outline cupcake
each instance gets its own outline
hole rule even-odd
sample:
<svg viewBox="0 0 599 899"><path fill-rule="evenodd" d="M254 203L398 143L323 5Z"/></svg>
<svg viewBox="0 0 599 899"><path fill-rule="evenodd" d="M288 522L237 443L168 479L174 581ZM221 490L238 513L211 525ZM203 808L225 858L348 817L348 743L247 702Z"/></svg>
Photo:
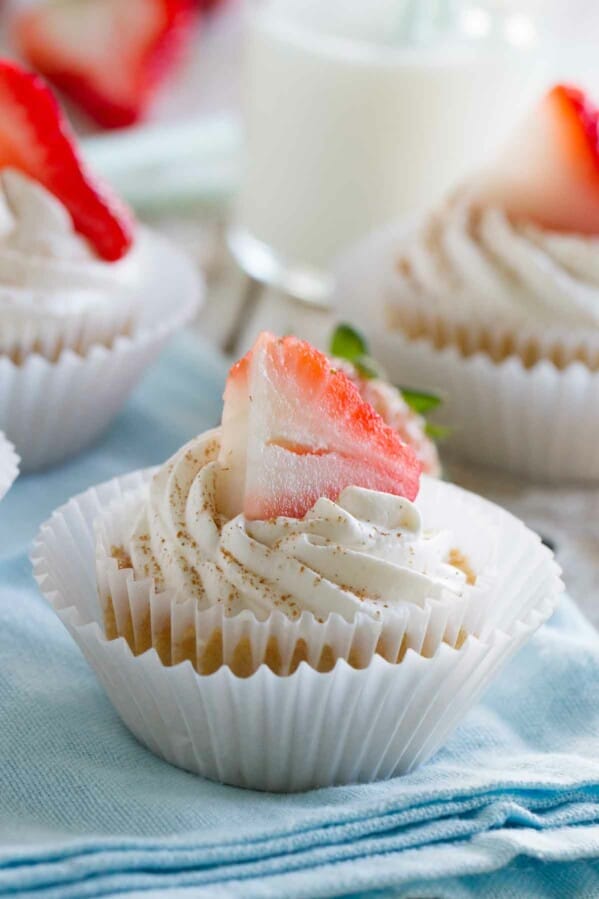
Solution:
<svg viewBox="0 0 599 899"><path fill-rule="evenodd" d="M556 565L538 537L503 510L439 480L422 476L416 455L362 397L350 379L319 352L300 340L262 334L249 354L231 369L225 391L222 427L194 438L160 468L111 481L69 502L42 528L33 554L34 570L42 589L91 662L124 721L145 744L171 762L219 781L262 789L287 790L388 777L410 770L436 750L500 665L553 610L562 587Z"/></svg>
<svg viewBox="0 0 599 899"><path fill-rule="evenodd" d="M82 447L106 425L143 369L171 331L190 315L196 303L195 277L186 261L159 236L136 224L130 212L89 173L79 157L74 138L50 91L39 78L6 61L0 61L4 129L0 129L0 423L21 453L25 467L32 468L58 460ZM89 400L89 384L99 385L92 410Z"/></svg>
<svg viewBox="0 0 599 899"><path fill-rule="evenodd" d="M599 195L598 112L579 90L558 85L544 97L491 167L460 187L420 221L394 226L349 254L340 266L339 301L368 332L395 378L408 373L426 388L443 388L448 397L446 412L453 426L452 446L466 457L540 479L599 479L599 458L594 450L599 433L599 401L597 397L599 358Z"/></svg>
<svg viewBox="0 0 599 899"><path fill-rule="evenodd" d="M4 497L18 476L19 459L12 445L6 438L2 432L0 432L0 500Z"/></svg>

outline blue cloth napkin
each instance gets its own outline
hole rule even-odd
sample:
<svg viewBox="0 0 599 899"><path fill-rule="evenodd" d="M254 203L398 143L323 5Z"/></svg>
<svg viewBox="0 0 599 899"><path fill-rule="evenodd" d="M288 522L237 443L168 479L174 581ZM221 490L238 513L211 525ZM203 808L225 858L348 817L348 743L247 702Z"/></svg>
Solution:
<svg viewBox="0 0 599 899"><path fill-rule="evenodd" d="M95 449L57 470L21 479L0 507L0 894L45 899L114 896L179 899L194 897L280 897L303 899L332 896L433 897L599 896L599 646L599 637L566 598L556 615L513 660L443 750L431 762L408 777L378 784L333 788L288 796L261 794L211 783L164 763L138 744L118 719L82 655L34 587L26 552L41 521L70 495L127 470L159 462L192 435L216 423L220 414L224 364L196 339L188 336L174 344L147 378L113 429Z"/></svg>

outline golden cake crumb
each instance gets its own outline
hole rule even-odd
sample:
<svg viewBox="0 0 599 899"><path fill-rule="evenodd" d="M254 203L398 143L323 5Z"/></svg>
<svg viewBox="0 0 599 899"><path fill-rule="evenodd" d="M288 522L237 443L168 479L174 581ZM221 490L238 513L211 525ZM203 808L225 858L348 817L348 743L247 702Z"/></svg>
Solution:
<svg viewBox="0 0 599 899"><path fill-rule="evenodd" d="M130 557L123 547L111 546L111 556L117 561L119 570L130 568L132 568L132 562Z"/></svg>
<svg viewBox="0 0 599 899"><path fill-rule="evenodd" d="M470 565L467 559L459 549L454 548L449 551L448 561L449 563L460 570L466 575L467 583L470 585L475 585L477 578L476 574Z"/></svg>

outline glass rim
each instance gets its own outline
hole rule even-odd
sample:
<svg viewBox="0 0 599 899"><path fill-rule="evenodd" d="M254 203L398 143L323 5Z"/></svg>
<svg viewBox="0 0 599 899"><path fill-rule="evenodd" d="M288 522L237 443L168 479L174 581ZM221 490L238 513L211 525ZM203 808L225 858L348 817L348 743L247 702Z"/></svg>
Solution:
<svg viewBox="0 0 599 899"><path fill-rule="evenodd" d="M522 42L510 40L506 34L501 40L488 42L484 36L465 36L462 40L448 39L441 36L429 43L421 42L393 45L366 38L362 38L313 29L307 23L295 21L283 13L270 8L268 0L245 0L244 7L250 20L261 18L267 22L270 30L279 37L301 48L316 50L331 57L344 59L360 64L401 67L425 60L429 64L443 66L453 63L458 64L470 58L492 59L501 56L529 52L539 45L539 34L534 34L532 39Z"/></svg>

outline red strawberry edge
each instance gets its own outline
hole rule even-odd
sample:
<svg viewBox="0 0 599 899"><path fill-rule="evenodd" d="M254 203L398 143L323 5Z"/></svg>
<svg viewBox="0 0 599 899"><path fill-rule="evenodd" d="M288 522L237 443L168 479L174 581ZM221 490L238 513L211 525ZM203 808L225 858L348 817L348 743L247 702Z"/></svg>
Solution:
<svg viewBox="0 0 599 899"><path fill-rule="evenodd" d="M71 216L75 230L88 240L101 258L107 261L117 261L128 252L134 240L134 220L132 214L107 186L89 172L77 149L75 137L52 91L39 75L27 71L11 61L0 59L0 110L4 110L0 122L0 167L14 166L39 182L64 204Z"/></svg>

